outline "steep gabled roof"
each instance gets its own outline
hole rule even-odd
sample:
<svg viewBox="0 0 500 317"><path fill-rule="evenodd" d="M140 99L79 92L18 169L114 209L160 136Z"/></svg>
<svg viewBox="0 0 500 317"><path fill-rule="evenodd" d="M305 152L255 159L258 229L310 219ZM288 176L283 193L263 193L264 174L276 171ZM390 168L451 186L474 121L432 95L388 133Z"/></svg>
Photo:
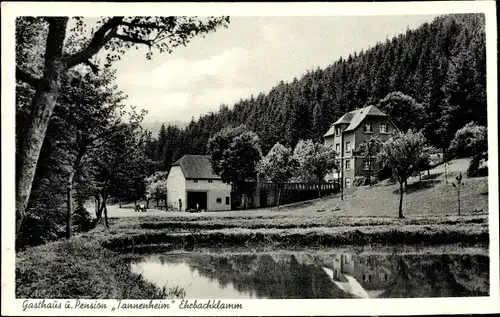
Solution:
<svg viewBox="0 0 500 317"><path fill-rule="evenodd" d="M334 123L334 125L341 124L346 124L350 123L354 116L356 112L356 110L352 111L351 111L345 114L339 119Z"/></svg>
<svg viewBox="0 0 500 317"><path fill-rule="evenodd" d="M338 120L334 123L324 136L325 137L329 136L334 134L335 126L341 124L349 124L347 128L343 131L350 131L356 129L363 120L368 116L383 116L387 117L387 115L374 106L371 105L366 107L359 109L351 111L345 114Z"/></svg>
<svg viewBox="0 0 500 317"><path fill-rule="evenodd" d="M209 156L203 155L185 155L171 165L173 166L180 166L183 172L186 179L221 179L221 177L217 175L213 172L212 167Z"/></svg>
<svg viewBox="0 0 500 317"><path fill-rule="evenodd" d="M368 116L386 116L384 117L388 116L374 106L369 106L364 108L356 110L352 119L349 125L346 129L345 131L350 131L356 129L363 120Z"/></svg>

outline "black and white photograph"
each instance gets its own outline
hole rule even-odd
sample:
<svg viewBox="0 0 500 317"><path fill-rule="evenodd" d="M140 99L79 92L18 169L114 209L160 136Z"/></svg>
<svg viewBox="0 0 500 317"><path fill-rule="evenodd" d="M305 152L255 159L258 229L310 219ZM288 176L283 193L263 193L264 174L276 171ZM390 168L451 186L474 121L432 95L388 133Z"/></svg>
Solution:
<svg viewBox="0 0 500 317"><path fill-rule="evenodd" d="M145 4L107 3L107 7L91 4L2 3L2 316L9 303L3 291L9 291L10 313L69 315L75 314L166 315L179 314L238 315L261 314L316 314L453 313L500 312L498 258L498 171L496 51L496 21L494 1L462 1L450 7L445 2L346 4L338 3L222 4ZM258 310L259 303L272 305L274 310Z"/></svg>

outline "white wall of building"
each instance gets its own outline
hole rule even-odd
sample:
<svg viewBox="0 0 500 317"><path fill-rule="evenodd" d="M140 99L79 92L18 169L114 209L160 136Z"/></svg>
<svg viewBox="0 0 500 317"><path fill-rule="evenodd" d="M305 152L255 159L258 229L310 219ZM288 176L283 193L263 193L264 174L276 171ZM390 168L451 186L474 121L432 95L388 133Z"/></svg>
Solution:
<svg viewBox="0 0 500 317"><path fill-rule="evenodd" d="M230 196L231 190L231 186L222 182L222 180L203 180L186 180L185 187L185 191L203 191L207 192L207 207L209 211L220 211L231 210L231 200Z"/></svg>
<svg viewBox="0 0 500 317"><path fill-rule="evenodd" d="M179 211L185 211L186 205L186 181L184 175L180 166L172 166L167 178L167 205L172 207L176 210L179 210L179 198L182 202L182 209Z"/></svg>

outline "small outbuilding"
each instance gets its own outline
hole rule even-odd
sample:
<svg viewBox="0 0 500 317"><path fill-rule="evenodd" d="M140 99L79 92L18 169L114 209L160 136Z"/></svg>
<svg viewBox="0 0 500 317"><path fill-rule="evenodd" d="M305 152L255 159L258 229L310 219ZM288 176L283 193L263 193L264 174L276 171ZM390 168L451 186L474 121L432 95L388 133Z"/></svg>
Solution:
<svg viewBox="0 0 500 317"><path fill-rule="evenodd" d="M213 172L209 156L203 155L185 155L175 162L172 166L167 178L167 200L169 206L178 211L194 210L215 211L226 211L231 210L231 185L223 182L220 176Z"/></svg>

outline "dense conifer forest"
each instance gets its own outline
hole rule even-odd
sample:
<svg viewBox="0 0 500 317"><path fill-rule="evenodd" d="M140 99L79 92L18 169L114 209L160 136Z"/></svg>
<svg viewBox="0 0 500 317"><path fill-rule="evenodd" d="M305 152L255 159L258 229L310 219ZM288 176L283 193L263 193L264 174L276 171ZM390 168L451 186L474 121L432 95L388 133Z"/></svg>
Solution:
<svg viewBox="0 0 500 317"><path fill-rule="evenodd" d="M245 125L259 135L264 155L277 142L293 148L301 138L319 140L333 122L346 112L368 105L375 105L385 112L388 105L382 101L389 94L398 92L415 100L425 111L416 113L401 113L405 116L413 116L411 128L422 131L431 145L441 149L447 148L457 130L472 120L482 125L487 125L486 83L485 23L483 14L458 14L438 17L431 22L374 46L340 58L324 69L307 70L300 78L295 78L290 82L281 81L266 94L262 93L240 101L232 106L220 105L219 111L203 115L197 120L193 120L183 129L168 125L162 127L158 135L150 136L147 145L149 158L158 162L158 170L168 170L171 163L185 154L205 154L209 137L226 126ZM399 127L404 130L410 127Z"/></svg>

